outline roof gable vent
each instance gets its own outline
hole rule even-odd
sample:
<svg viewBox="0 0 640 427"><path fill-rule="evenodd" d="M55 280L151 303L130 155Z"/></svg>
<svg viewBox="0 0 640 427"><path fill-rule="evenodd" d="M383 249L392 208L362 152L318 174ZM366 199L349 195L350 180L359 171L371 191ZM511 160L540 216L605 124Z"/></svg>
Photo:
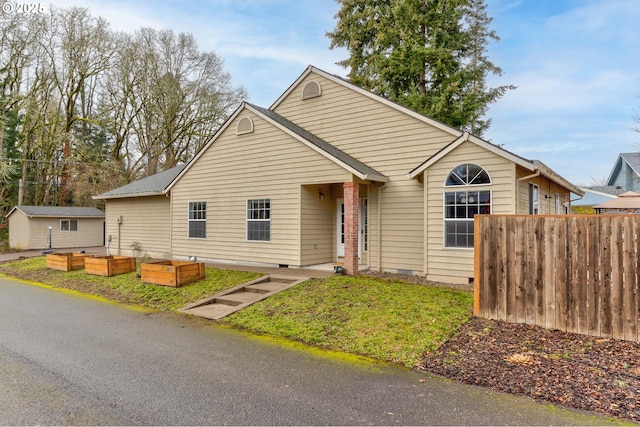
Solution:
<svg viewBox="0 0 640 427"><path fill-rule="evenodd" d="M302 99L308 99L320 96L322 94L321 90L321 86L319 82L315 81L310 81L304 86L302 94Z"/></svg>
<svg viewBox="0 0 640 427"><path fill-rule="evenodd" d="M252 119L248 117L244 117L239 120L239 121L237 125L236 132L237 135L239 135L251 133L254 131L254 127Z"/></svg>

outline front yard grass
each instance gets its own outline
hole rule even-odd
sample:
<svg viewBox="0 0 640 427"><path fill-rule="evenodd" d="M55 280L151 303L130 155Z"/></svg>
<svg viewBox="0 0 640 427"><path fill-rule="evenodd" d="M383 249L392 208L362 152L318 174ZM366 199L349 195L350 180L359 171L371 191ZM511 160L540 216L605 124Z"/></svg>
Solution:
<svg viewBox="0 0 640 427"><path fill-rule="evenodd" d="M294 340L322 348L338 350L412 367L419 361L423 352L435 350L450 337L472 314L473 292L445 288L411 284L399 281L362 276L335 276L325 279L314 279L288 289L225 318L221 322L256 333ZM69 272L47 269L44 257L36 257L0 265L0 273L15 277L88 293L121 302L162 310L175 310L203 298L258 277L257 273L207 268L205 279L185 286L174 288L142 283L134 272L112 277L91 276L81 270Z"/></svg>
<svg viewBox="0 0 640 427"><path fill-rule="evenodd" d="M169 311L178 309L186 305L214 294L222 290L230 288L260 276L258 273L206 268L205 279L189 285L176 288L143 283L135 272L107 277L86 274L84 270L66 272L46 268L46 258L42 256L6 263L0 265L0 273L19 278L43 283L56 287L71 289L99 296L120 302L138 305L154 309Z"/></svg>

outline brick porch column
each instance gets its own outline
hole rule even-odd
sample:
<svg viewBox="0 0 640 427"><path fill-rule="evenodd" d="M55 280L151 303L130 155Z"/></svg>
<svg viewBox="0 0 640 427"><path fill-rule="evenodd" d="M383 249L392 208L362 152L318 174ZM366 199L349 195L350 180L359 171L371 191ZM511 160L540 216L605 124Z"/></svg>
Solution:
<svg viewBox="0 0 640 427"><path fill-rule="evenodd" d="M346 182L343 184L344 192L344 240L344 266L347 274L354 274L358 272L359 262L358 264L359 228L359 184L352 182Z"/></svg>

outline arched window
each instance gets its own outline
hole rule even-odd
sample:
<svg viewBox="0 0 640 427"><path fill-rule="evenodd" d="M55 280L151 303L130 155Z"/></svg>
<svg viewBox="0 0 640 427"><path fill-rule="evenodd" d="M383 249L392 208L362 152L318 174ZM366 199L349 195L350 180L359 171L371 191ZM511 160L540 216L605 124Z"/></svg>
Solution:
<svg viewBox="0 0 640 427"><path fill-rule="evenodd" d="M474 248L474 226L473 219L476 214L491 214L491 190L462 189L444 192L444 246L458 248ZM491 185L491 178L484 168L474 164L468 163L454 167L448 174L445 183L445 187L482 186Z"/></svg>
<svg viewBox="0 0 640 427"><path fill-rule="evenodd" d="M458 166L452 169L448 175L444 186L467 185L478 185L491 184L490 178L487 172L481 167L475 164L467 163Z"/></svg>

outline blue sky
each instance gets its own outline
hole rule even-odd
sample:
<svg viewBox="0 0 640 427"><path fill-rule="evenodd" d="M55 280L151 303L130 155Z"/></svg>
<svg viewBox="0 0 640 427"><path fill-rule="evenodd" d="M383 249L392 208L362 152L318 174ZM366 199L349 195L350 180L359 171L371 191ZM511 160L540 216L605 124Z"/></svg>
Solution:
<svg viewBox="0 0 640 427"><path fill-rule="evenodd" d="M490 46L489 58L503 69L503 75L489 79L490 86L512 84L518 86L490 107L489 115L494 122L484 138L524 157L541 161L575 184L588 185L608 177L618 153L640 151L640 133L635 132L634 111L640 112L640 0L487 0L488 14L494 19L492 25L502 40ZM310 64L343 77L348 71L334 64L348 55L343 49L330 50L325 33L334 29L338 4L331 0L55 0L58 7L80 6L89 8L94 15L106 18L115 30L131 32L143 26L193 33L202 50L213 51L225 60L225 69L232 75L234 85L246 87L251 102L268 108Z"/></svg>

